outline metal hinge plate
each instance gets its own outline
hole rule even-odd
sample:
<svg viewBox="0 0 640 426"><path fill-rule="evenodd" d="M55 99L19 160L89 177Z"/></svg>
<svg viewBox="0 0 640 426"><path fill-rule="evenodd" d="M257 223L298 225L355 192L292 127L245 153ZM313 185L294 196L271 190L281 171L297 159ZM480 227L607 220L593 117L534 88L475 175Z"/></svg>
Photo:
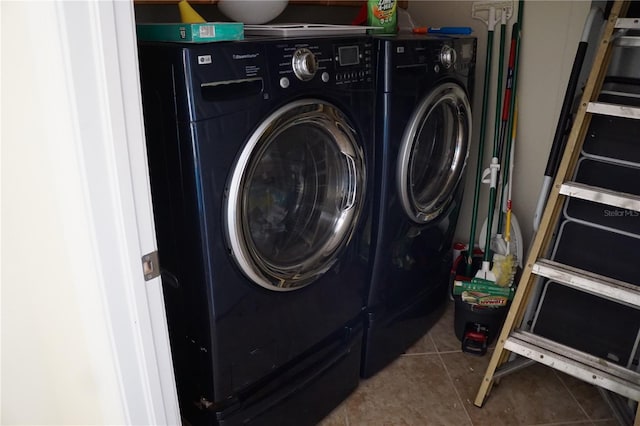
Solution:
<svg viewBox="0 0 640 426"><path fill-rule="evenodd" d="M153 251L153 252L146 254L142 257L142 264L144 277L146 281L152 280L160 275L160 269L158 253L157 251Z"/></svg>

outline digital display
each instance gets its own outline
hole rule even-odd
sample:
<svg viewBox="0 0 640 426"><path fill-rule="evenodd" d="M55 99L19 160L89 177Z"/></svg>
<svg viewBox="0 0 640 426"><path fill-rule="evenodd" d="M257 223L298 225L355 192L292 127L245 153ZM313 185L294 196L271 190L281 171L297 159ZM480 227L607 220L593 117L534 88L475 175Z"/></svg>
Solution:
<svg viewBox="0 0 640 426"><path fill-rule="evenodd" d="M338 54L339 62L340 66L348 66L355 65L359 64L359 46L345 46L338 48Z"/></svg>

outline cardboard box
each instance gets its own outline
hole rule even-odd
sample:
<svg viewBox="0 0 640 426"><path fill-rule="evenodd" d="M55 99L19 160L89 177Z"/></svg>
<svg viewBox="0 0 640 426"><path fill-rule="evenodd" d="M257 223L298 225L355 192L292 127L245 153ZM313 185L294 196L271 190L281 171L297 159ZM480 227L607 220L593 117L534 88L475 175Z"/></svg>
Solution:
<svg viewBox="0 0 640 426"><path fill-rule="evenodd" d="M137 24L137 34L138 40L147 41L180 42L195 43L205 43L218 41L239 40L244 39L244 24L235 22L208 22L206 23L192 23L188 24L178 23L167 23Z"/></svg>
<svg viewBox="0 0 640 426"><path fill-rule="evenodd" d="M476 305L495 306L502 306L506 305L508 301L513 299L515 292L515 287L501 287L490 281L474 278L470 281L455 280L453 286L453 294L461 296L462 300L468 303Z"/></svg>

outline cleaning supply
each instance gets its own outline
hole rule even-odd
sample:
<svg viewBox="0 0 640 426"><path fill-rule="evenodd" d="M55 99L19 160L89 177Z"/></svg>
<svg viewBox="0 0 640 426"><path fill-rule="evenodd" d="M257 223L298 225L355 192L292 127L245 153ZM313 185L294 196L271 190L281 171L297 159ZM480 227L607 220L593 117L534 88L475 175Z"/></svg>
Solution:
<svg viewBox="0 0 640 426"><path fill-rule="evenodd" d="M468 35L472 34L473 30L471 27L414 27L412 30L413 33L420 34L436 34L459 35Z"/></svg>
<svg viewBox="0 0 640 426"><path fill-rule="evenodd" d="M508 175L508 187L507 204L506 219L504 240L498 245L499 247L494 254L493 263L494 261L493 270L496 279L495 283L499 286L504 287L512 285L517 271L518 262L517 251L511 250L512 238L511 234L512 220L516 216L512 216L512 192L513 180L514 158L515 157L513 144L515 144L517 123L517 105L514 110L514 115L512 123L511 149L508 155L510 155L510 161Z"/></svg>
<svg viewBox="0 0 640 426"><path fill-rule="evenodd" d="M209 22L205 23L158 23L136 24L137 39L143 41L162 41L192 43L206 43L231 40L240 40L244 39L244 24L237 22Z"/></svg>
<svg viewBox="0 0 640 426"><path fill-rule="evenodd" d="M485 1L472 4L472 18L482 20L487 26L487 44L484 77L483 93L482 100L481 123L479 135L478 154L473 204L470 233L469 243L472 248L475 243L478 212L482 179L484 152L484 145L486 133L486 125L488 114L488 109L489 89L491 78L491 68L495 25L501 21L500 14L507 13L506 19L510 18L512 11L511 2L498 2ZM468 256L466 264L466 275L470 276L472 272L472 254L473 250L468 250ZM489 15L486 19L484 16L485 12Z"/></svg>
<svg viewBox="0 0 640 426"><path fill-rule="evenodd" d="M207 21L193 9L191 5L185 0L181 0L178 4L179 9L182 23L206 23Z"/></svg>
<svg viewBox="0 0 640 426"><path fill-rule="evenodd" d="M490 227L487 221L483 224L480 234L480 241L487 242L487 233L496 230L490 239L490 250L501 255L506 255L506 244L504 240L504 221L507 210L505 191L508 187L510 164L512 156L509 152L509 148L514 139L508 139L513 129L514 110L513 97L515 77L517 65L516 54L520 41L519 23L515 22L513 26L506 84L502 106L502 119L499 134L498 158L502 158L502 179L500 193L499 211L494 215L494 219ZM512 213L512 217L509 228L512 242L511 247L513 253L517 253L517 257L520 263L522 258L522 235L517 218ZM505 155L504 146L508 146Z"/></svg>
<svg viewBox="0 0 640 426"><path fill-rule="evenodd" d="M516 267L522 258L522 242L517 239L522 237L516 233L515 245L513 241L512 224L517 224L511 208L511 194L513 183L513 172L514 152L513 145L515 144L517 123L517 84L523 13L523 0L519 2L517 22L513 25L512 49L513 63L509 64L511 87L511 103L507 102L507 95L506 91L504 105L509 107L507 130L511 130L511 137L506 139L506 154L504 160L505 173L503 177L503 189L508 185L509 190L506 215L501 215L498 224L498 230L502 230L504 224L502 219L506 217L507 222L505 232L505 251L501 253L505 258L494 259L494 264L500 277L496 282L500 285L508 286L512 285L517 268ZM515 230L519 233L519 227Z"/></svg>
<svg viewBox="0 0 640 426"><path fill-rule="evenodd" d="M367 5L367 25L380 28L371 31L372 33L379 34L393 34L397 33L397 0L368 0Z"/></svg>
<svg viewBox="0 0 640 426"><path fill-rule="evenodd" d="M500 157L498 152L500 135L500 118L501 105L499 101L502 90L504 51L505 37L506 39L507 8L504 6L501 16L499 49L498 76L497 85L495 122L494 131L494 143L492 157L490 165L485 173L490 176L489 201L487 220L487 224L493 224L494 210L496 205L497 187L498 179L500 168ZM492 259L490 245L490 233L487 232L484 250L484 255L482 267L476 274L476 278L481 278L487 280L495 281L496 277L490 267Z"/></svg>

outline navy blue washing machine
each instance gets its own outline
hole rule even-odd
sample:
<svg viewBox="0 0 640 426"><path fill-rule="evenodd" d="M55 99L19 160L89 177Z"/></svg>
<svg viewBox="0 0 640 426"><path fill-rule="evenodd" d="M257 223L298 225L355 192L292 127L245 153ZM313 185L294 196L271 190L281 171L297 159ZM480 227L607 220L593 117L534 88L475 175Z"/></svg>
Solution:
<svg viewBox="0 0 640 426"><path fill-rule="evenodd" d="M362 319L368 274L369 245L366 228L371 204L370 166L372 159L373 82L371 41L364 37L337 37L319 39L262 39L201 44L139 43L139 57L149 169L166 310L181 414L191 425L209 424L295 425L316 424L358 386L362 339Z"/></svg>
<svg viewBox="0 0 640 426"><path fill-rule="evenodd" d="M472 91L475 68L476 38L452 38L399 35L375 37L374 44L377 66L375 136L376 162L372 236L375 252L371 268L370 288L368 294L362 369L362 377L370 377L400 355L423 335L438 318L447 296L451 257L450 250L463 194L463 184L471 134L471 114L469 96Z"/></svg>

